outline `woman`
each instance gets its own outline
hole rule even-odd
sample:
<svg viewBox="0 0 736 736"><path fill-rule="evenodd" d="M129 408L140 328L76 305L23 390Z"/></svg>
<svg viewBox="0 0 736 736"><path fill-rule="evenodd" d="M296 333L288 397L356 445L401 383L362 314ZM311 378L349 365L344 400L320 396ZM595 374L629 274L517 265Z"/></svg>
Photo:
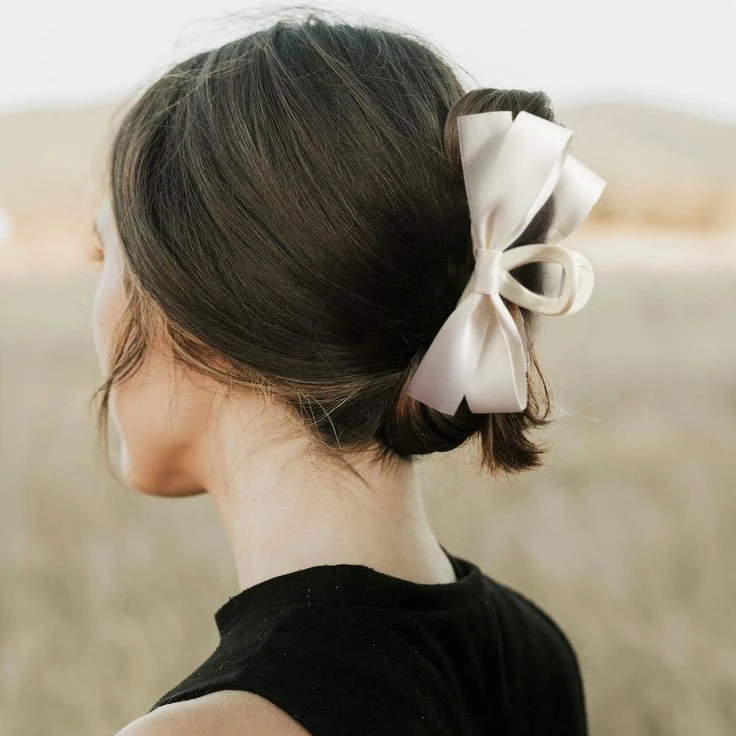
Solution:
<svg viewBox="0 0 736 736"><path fill-rule="evenodd" d="M448 63L424 41L388 30L328 21L312 11L304 21L287 20L179 63L148 88L124 116L112 145L110 193L97 218L103 264L94 309L95 340L105 380L97 390L103 439L109 411L121 439L121 468L127 485L144 493L174 497L210 492L232 543L240 590L215 612L220 645L202 665L119 733L130 736L242 734L246 736L417 734L455 736L587 733L584 695L576 653L558 625L534 603L443 548L432 531L413 474L413 458L477 441L488 472L512 474L541 465L543 451L528 434L549 421L549 397L532 349L533 311L503 300L523 334L533 381L519 411L477 412L464 399L453 414L440 411L406 391L418 367L473 275L474 253L457 127L457 117L497 110L554 122L550 101L541 91L464 90ZM554 199L550 196L512 246L544 242L553 223ZM524 263L512 271L517 281L540 293L541 263Z"/></svg>

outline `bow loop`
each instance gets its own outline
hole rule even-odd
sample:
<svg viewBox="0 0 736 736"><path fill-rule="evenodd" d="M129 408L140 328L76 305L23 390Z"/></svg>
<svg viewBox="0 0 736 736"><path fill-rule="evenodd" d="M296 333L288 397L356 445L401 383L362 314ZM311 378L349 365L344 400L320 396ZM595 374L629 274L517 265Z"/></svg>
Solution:
<svg viewBox="0 0 736 736"><path fill-rule="evenodd" d="M476 261L474 271L457 305L429 347L407 388L408 395L445 414L454 414L464 396L474 413L517 412L526 409L528 350L523 320L512 315L501 297L531 311L550 316L576 313L588 302L594 285L592 266L583 255L558 244L583 221L601 195L606 182L570 155L572 130L522 111L513 119L509 110L458 116L461 157L471 220L471 237ZM521 265L539 262L560 264L563 274L553 295L530 291L509 273ZM556 218L546 243L510 247L521 235L551 195L555 196Z"/></svg>

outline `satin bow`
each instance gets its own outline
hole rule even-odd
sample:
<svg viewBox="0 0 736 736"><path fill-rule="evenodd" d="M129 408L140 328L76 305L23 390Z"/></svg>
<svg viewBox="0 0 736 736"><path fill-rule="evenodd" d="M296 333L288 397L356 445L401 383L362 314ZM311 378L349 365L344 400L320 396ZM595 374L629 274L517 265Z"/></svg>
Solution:
<svg viewBox="0 0 736 736"><path fill-rule="evenodd" d="M435 337L407 387L408 395L446 414L453 415L464 397L473 413L522 412L527 406L528 347L523 319L515 320L500 296L539 314L552 315L572 314L584 307L590 297L594 282L592 266L583 255L558 244L585 220L607 183L569 154L573 131L522 110L513 120L511 111L494 111L458 116L458 131L465 186L469 205L475 269L456 307ZM531 262L557 262L563 270L556 296L540 295L524 287L508 271ZM558 211L545 243L524 245L505 250L517 240L543 205L554 194Z"/></svg>

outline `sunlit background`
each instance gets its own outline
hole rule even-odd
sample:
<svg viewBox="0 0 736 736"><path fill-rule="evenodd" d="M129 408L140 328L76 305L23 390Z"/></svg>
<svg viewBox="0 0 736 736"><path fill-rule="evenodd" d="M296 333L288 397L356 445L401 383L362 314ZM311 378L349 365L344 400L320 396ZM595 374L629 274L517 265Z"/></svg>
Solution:
<svg viewBox="0 0 736 736"><path fill-rule="evenodd" d="M546 467L507 483L478 476L472 451L429 458L421 467L431 517L443 544L540 603L559 621L575 646L583 670L592 735L601 736L724 736L736 733L736 314L736 6L731 0L701 0L696 7L646 0L601 4L581 0L430 3L368 0L360 5L322 2L311 7L337 9L347 20L387 22L425 35L462 67L466 85L542 89L553 98L560 123L575 131L573 154L609 183L591 216L566 243L587 255L596 272L596 288L587 308L567 318L544 318L539 351L563 412L545 436L550 448ZM107 476L97 453L87 395L99 379L89 324L96 270L87 260L93 216L103 194L106 147L126 102L177 60L267 24L241 15L284 6L187 0L137 0L120 4L24 1L3 3L0 13L0 681L0 731L9 735L112 733L141 714L208 656L218 638L212 614L237 588L229 547L209 498L159 499L136 495Z"/></svg>

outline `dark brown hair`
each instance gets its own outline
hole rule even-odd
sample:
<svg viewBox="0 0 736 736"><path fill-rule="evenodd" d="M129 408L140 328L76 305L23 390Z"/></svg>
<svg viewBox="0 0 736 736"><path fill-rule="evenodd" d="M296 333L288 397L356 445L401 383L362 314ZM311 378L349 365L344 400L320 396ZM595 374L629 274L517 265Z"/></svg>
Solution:
<svg viewBox="0 0 736 736"><path fill-rule="evenodd" d="M473 270L474 260L456 127L457 115L495 110L525 111L554 122L550 99L541 91L482 89L464 90L449 62L427 42L409 33L327 19L323 10L309 9L306 19L283 18L268 27L181 62L160 77L129 107L116 132L110 155L111 200L124 254L124 284L128 302L118 333L111 371L96 391L99 427L105 443L110 388L139 368L155 334L168 340L178 364L233 388L257 388L292 409L322 450L336 457L343 451L368 451L379 461L453 450L473 436L480 440L483 467L511 474L542 464L543 450L529 434L551 420L549 392L530 343L528 406L521 413L473 414L464 400L454 416L445 415L405 395L405 388L423 354L455 306ZM544 241L555 211L551 197L514 245ZM543 266L529 263L512 272L526 286L540 292ZM535 315L521 307L531 344L535 333Z"/></svg>

